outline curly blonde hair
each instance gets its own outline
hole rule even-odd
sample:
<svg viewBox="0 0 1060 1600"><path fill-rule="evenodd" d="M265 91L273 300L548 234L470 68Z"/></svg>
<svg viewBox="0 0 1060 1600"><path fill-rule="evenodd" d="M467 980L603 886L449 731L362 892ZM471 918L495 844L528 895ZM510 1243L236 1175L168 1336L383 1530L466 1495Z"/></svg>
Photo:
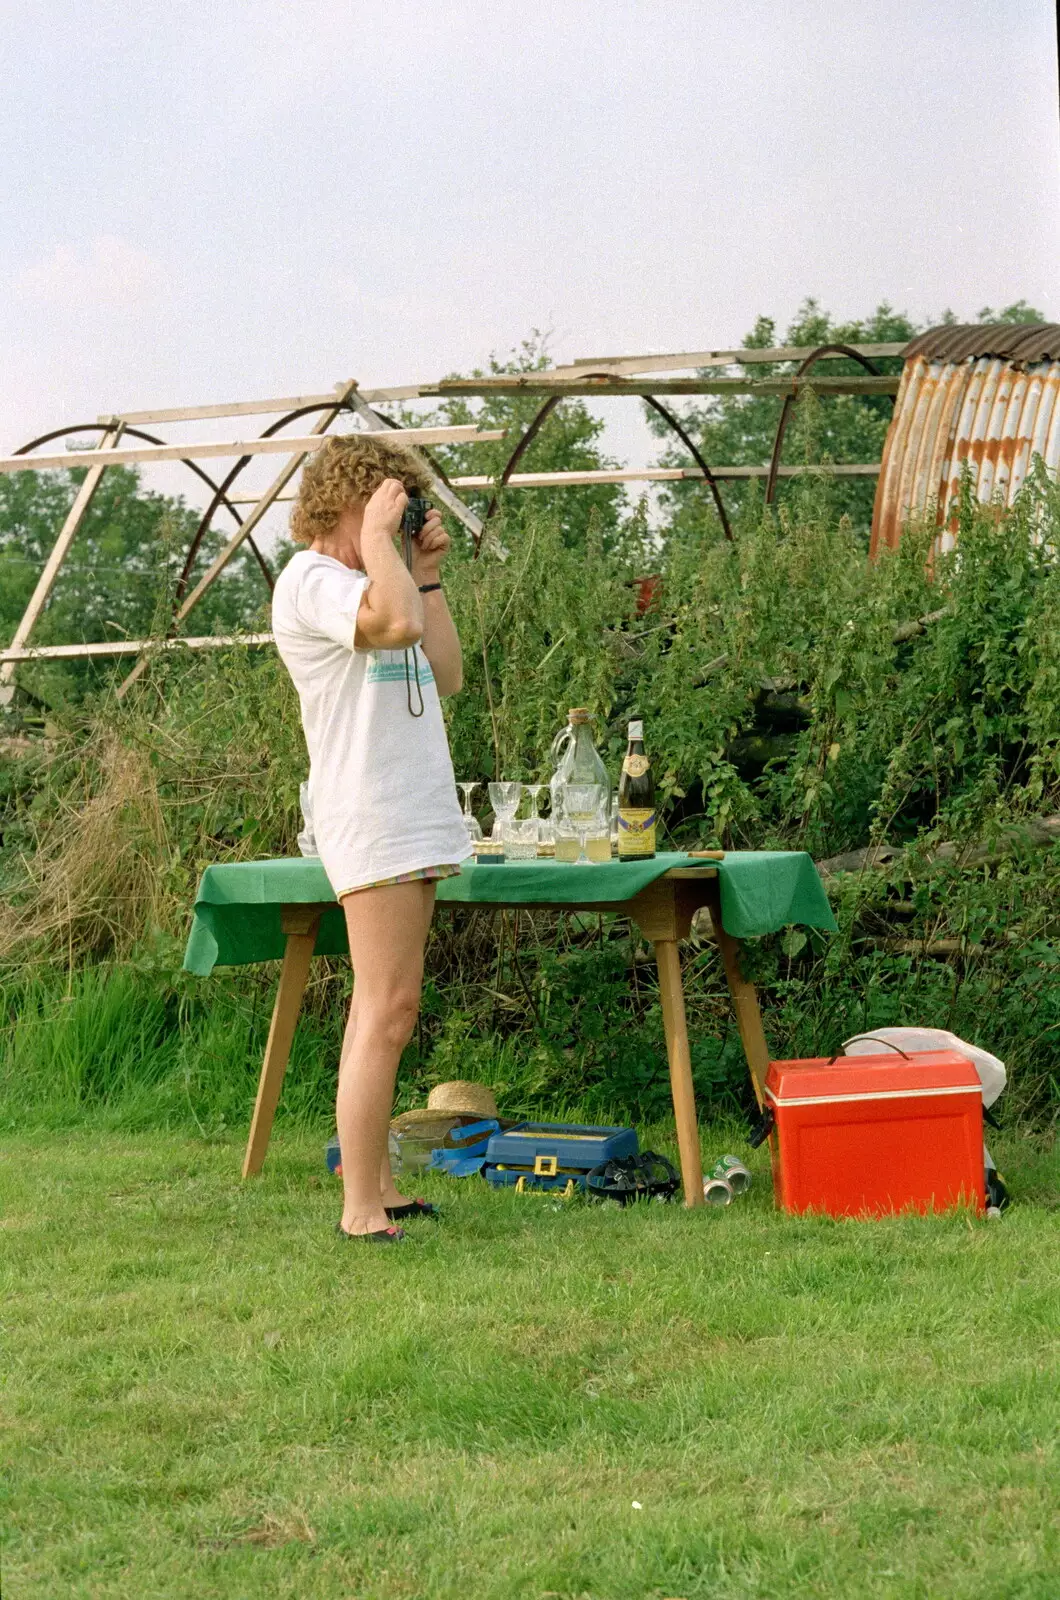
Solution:
<svg viewBox="0 0 1060 1600"><path fill-rule="evenodd" d="M386 478L399 479L409 493L426 497L432 484L427 463L409 447L380 433L356 433L330 436L305 465L289 528L295 542L308 545L315 539L330 536L343 510L367 500Z"/></svg>

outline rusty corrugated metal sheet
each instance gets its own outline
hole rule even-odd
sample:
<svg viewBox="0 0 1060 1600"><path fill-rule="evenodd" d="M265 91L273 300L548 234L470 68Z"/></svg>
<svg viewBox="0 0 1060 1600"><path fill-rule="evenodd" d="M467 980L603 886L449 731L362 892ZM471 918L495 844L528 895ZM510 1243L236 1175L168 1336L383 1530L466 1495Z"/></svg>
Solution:
<svg viewBox="0 0 1060 1600"><path fill-rule="evenodd" d="M955 536L947 521L960 487L961 470L967 463L978 499L1011 505L1037 455L1055 472L1060 468L1060 325L996 325L1011 335L1008 354L992 354L996 327L942 328L923 336L907 349L902 379L883 455L873 516L871 555L898 545L904 524L911 517L933 516L941 530L938 549L951 548ZM928 342L939 335L940 351L933 354Z"/></svg>
<svg viewBox="0 0 1060 1600"><path fill-rule="evenodd" d="M927 331L910 342L902 353L905 360L921 355L937 360L958 361L988 357L1006 359L1014 365L1060 359L1060 324L1036 323L995 323L969 325L945 324Z"/></svg>

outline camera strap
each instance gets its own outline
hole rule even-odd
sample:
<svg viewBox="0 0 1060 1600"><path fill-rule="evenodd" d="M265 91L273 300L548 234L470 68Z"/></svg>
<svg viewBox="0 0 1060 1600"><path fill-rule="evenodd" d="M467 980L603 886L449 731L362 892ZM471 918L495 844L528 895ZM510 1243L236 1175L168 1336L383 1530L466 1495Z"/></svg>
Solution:
<svg viewBox="0 0 1060 1600"><path fill-rule="evenodd" d="M407 704L409 712L415 719L424 715L425 707L419 676L419 669L417 648L414 644L411 649L406 648L404 652L404 659L406 686ZM420 708L414 710L412 688L414 680ZM410 671L410 655L412 671Z"/></svg>
<svg viewBox="0 0 1060 1600"><path fill-rule="evenodd" d="M404 660L407 706L411 716L418 718L424 715L425 707L419 675L417 648L414 644L410 649L406 648L404 652ZM403 526L402 533L403 554L406 566L411 574L413 546L412 536L407 527ZM416 691L419 702L419 709L414 709L412 687L413 680L415 681Z"/></svg>

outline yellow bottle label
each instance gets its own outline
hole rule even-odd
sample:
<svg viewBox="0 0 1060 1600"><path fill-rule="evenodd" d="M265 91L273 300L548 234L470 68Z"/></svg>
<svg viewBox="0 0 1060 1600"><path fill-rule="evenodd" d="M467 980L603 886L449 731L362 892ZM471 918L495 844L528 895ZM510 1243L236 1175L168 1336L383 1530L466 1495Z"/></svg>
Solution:
<svg viewBox="0 0 1060 1600"><path fill-rule="evenodd" d="M649 770L650 762L646 755L631 753L624 757L622 771L634 778L641 777Z"/></svg>
<svg viewBox="0 0 1060 1600"><path fill-rule="evenodd" d="M653 809L637 808L620 808L618 819L618 852L621 857L650 856L656 852L656 813Z"/></svg>

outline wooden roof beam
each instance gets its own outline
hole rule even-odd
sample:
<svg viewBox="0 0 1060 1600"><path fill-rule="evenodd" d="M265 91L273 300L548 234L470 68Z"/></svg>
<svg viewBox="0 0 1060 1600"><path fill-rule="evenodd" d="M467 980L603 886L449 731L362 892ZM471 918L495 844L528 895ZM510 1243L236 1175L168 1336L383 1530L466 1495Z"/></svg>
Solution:
<svg viewBox="0 0 1060 1600"><path fill-rule="evenodd" d="M605 469L578 471L513 474L505 488L555 487L559 488L600 484L704 480L702 469L691 468ZM785 478L796 477L811 472L822 472L841 477L879 476L882 463L786 465L779 467L779 476ZM736 481L769 477L769 465L742 465L712 468L712 474L717 481ZM488 490L497 486L494 478L482 475L452 477L451 488L463 490ZM257 496L232 494L229 499L235 505L256 503ZM290 503L296 498L295 492L276 496L278 502Z"/></svg>
<svg viewBox="0 0 1060 1600"><path fill-rule="evenodd" d="M307 453L320 447L328 436L315 434L305 437L278 436L240 441L208 441L150 446L0 457L0 472L8 473L31 470L47 470L86 466L102 469L114 465L148 465L155 462L278 454ZM393 429L390 436L414 444L436 444L490 442L505 438L505 430L480 430L472 424L448 427Z"/></svg>
<svg viewBox="0 0 1060 1600"><path fill-rule="evenodd" d="M783 346L766 348L715 349L648 355L577 358L574 362L541 371L540 377L583 377L587 368L606 370L616 375L692 370L720 366L788 362L802 360L813 346ZM131 425L213 419L241 415L277 415L307 407L323 405L333 400L334 391L195 406L149 409L119 413L119 420ZM361 398L368 403L408 400L436 395L440 385L435 382L357 390ZM856 343L850 347L868 358L896 357L902 355L906 342ZM111 413L99 417L99 422L109 422Z"/></svg>
<svg viewBox="0 0 1060 1600"><path fill-rule="evenodd" d="M124 655L145 653L149 655L179 648L199 650L230 645L261 645L273 643L274 635L267 633L209 636L196 636L160 639L109 641L28 648L14 648L0 649L0 662L5 664L36 660L99 658L115 658Z"/></svg>
<svg viewBox="0 0 1060 1600"><path fill-rule="evenodd" d="M616 375L696 369L721 366L801 361L815 347L811 346L785 346L768 348L748 348L683 352L662 355L579 358L569 365L550 369L551 375L569 374L574 375L589 368L610 371ZM898 357L904 352L906 341L899 342L853 344L849 347L867 358ZM823 360L849 359L837 356L826 356Z"/></svg>
<svg viewBox="0 0 1060 1600"><path fill-rule="evenodd" d="M668 379L610 377L553 377L549 372L533 372L523 375L470 379L444 380L435 387L422 389L422 395L439 397L534 396L608 397L660 395L751 395L785 397L809 388L820 394L896 395L900 381L900 374L833 377L814 374L805 377L735 378L690 378Z"/></svg>

